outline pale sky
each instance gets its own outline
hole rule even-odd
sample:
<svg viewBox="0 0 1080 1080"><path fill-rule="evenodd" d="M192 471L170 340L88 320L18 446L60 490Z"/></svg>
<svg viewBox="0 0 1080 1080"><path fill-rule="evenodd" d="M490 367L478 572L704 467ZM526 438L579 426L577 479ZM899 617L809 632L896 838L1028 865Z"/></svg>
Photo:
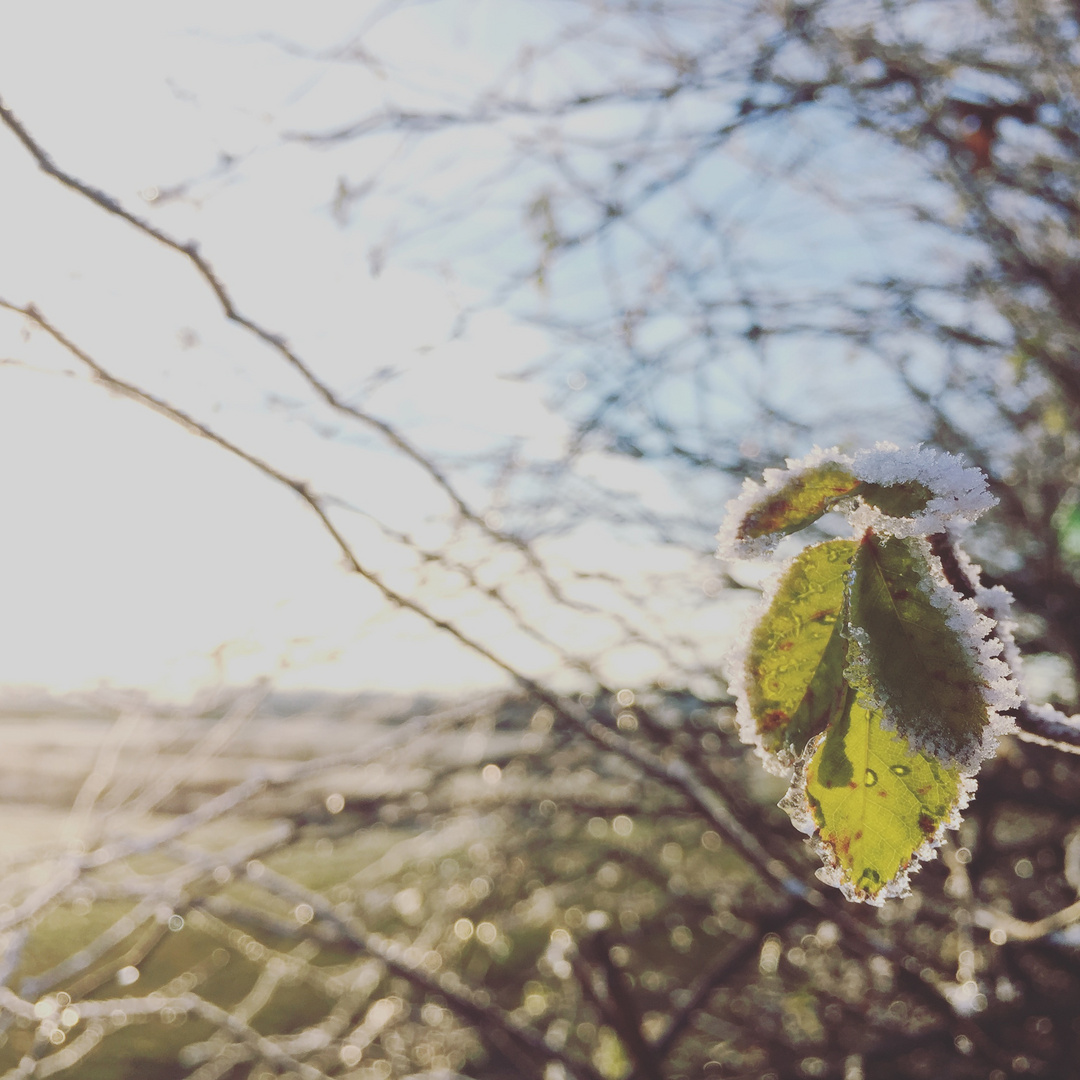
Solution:
<svg viewBox="0 0 1080 1080"><path fill-rule="evenodd" d="M11 7L0 43L0 96L62 166L184 241L194 236L231 288L241 309L288 337L325 378L348 394L386 364L406 371L374 397L378 410L439 448L465 452L513 434L539 457L556 453L565 431L531 387L498 378L545 352L544 336L497 312L475 319L466 338L447 342L454 315L472 297L453 279L394 268L373 279L365 248L338 227L328 208L334 177L317 153L278 142L281 128L346 119L383 92L378 71L298 61L255 37L264 31L317 48L350 40L375 4L197 3L55 2ZM92 386L70 357L7 313L0 316L0 684L41 683L63 690L99 684L137 685L174 698L221 679L241 683L266 674L282 685L313 685L345 690L452 690L501 680L492 668L410 617L390 612L372 588L344 573L332 543L290 493L142 408ZM6 130L0 131L0 298L33 303L102 364L181 405L280 466L342 494L374 519L438 544L440 501L426 478L365 435L344 446L313 435L309 406L267 408L268 397L303 402L306 392L277 357L222 320L210 293L185 262L44 176ZM417 4L373 31L370 39L389 55L401 54L446 91L512 54L506 7L477 4L468 24L449 26L437 8ZM532 672L551 666L550 653L499 626L475 599L459 591L438 604ZM361 516L350 527L361 556L404 589L416 585L410 561ZM642 556L599 534L574 552L575 561L634 575ZM200 184L197 199L151 203L154 189L211 172L223 151L243 159L226 181ZM701 578L702 567L675 551L652 553L650 567ZM647 679L649 664L633 652L612 659L614 678ZM589 644L596 627L572 620L554 627L572 647ZM714 635L725 620L711 616L700 632Z"/></svg>

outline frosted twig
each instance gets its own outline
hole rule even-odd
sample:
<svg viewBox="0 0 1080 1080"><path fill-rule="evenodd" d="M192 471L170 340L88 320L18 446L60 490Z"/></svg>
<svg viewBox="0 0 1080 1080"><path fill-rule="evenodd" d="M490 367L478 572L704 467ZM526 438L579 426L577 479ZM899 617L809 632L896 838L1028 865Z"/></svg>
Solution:
<svg viewBox="0 0 1080 1080"><path fill-rule="evenodd" d="M174 791L183 778L199 770L226 745L236 732L254 717L260 704L266 699L270 689L265 685L258 685L239 696L231 705L222 718L210 728L202 740L176 761L160 776L153 779L138 797L128 804L129 812L139 814L149 813Z"/></svg>
<svg viewBox="0 0 1080 1080"><path fill-rule="evenodd" d="M293 902L308 904L317 920L327 926L334 938L348 942L382 961L386 966L424 992L444 998L457 1013L477 1025L481 1036L494 1042L503 1053L508 1053L530 1072L535 1071L534 1059L557 1061L573 1075L589 1080L601 1080L600 1075L590 1066L550 1046L533 1030L483 999L457 976L436 978L421 967L408 961L404 950L398 943L366 930L356 919L342 914L319 894L265 867L260 867L254 881L273 894Z"/></svg>
<svg viewBox="0 0 1080 1080"><path fill-rule="evenodd" d="M36 997L58 984L84 972L151 920L157 921L157 932L150 934L139 950L140 960L166 931L164 925L168 915L182 912L187 906L184 890L211 870L223 865L233 872L256 856L281 847L295 831L290 822L277 825L253 840L240 843L223 852L183 851L187 861L178 869L142 887L129 885L114 890L121 895L141 894L145 897L129 912L119 918L88 945L69 955L57 965L26 980L20 989L23 994ZM136 962L136 957L127 957L128 963Z"/></svg>
<svg viewBox="0 0 1080 1080"><path fill-rule="evenodd" d="M1033 704L1021 699L1021 704L1005 711L1014 718L1018 728L1015 735L1023 741L1053 748L1066 753L1080 754L1080 716L1068 717L1052 706L1044 704ZM969 563L962 562L950 537L943 532L928 537L932 550L939 560L949 585L961 596L979 602L981 585L973 578L974 570ZM1018 653L1007 648L1003 652L1014 668L1022 662ZM991 638L1003 640L994 620L995 626L990 633ZM1021 671L1013 670L1012 677L1017 680L1021 679Z"/></svg>
<svg viewBox="0 0 1080 1080"><path fill-rule="evenodd" d="M189 993L175 996L156 995L107 999L81 1000L77 1007L80 1019L109 1021L116 1015L153 1017L168 1013L175 1015L193 1014L214 1024L241 1042L269 1065L294 1071L305 1080L329 1080L327 1074L287 1053L271 1039L261 1035L232 1013L194 994ZM6 987L0 987L0 1007L26 1020L40 1019L34 1004L17 995ZM12 1072L7 1076L34 1076L34 1071L20 1073Z"/></svg>
<svg viewBox="0 0 1080 1080"><path fill-rule="evenodd" d="M1026 922L1010 914L993 908L979 907L974 910L974 924L990 931L1002 931L1010 940L1026 942L1036 941L1075 924L1080 920L1080 900L1035 922Z"/></svg>

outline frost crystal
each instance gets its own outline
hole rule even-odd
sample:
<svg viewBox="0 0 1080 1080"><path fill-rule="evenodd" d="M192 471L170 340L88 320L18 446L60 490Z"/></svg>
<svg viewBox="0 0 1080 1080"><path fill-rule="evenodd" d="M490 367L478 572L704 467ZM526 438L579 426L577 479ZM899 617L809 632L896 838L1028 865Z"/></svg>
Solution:
<svg viewBox="0 0 1080 1080"><path fill-rule="evenodd" d="M849 517L857 531L873 528L880 533L898 536L929 535L944 531L952 524L973 522L998 501L988 490L984 475L980 469L966 466L955 456L919 446L902 451L893 444L881 442L873 449L855 454L851 470L864 482L889 486L913 482L925 486L933 495L922 512L910 518L892 517L866 504L860 505Z"/></svg>
<svg viewBox="0 0 1080 1080"><path fill-rule="evenodd" d="M1059 711L1051 705L1045 704L1028 704L1027 708L1029 712L1043 723L1050 737L1058 736L1066 739L1075 734L1080 728L1080 715L1069 716Z"/></svg>
<svg viewBox="0 0 1080 1080"><path fill-rule="evenodd" d="M752 640L751 633L742 636L725 658L724 667L729 690L736 700L736 722L739 735L742 742L753 747L766 770L774 775L788 777L796 763L796 755L784 749L775 754L764 746L761 732L752 713L747 686L747 662ZM759 602L749 617L749 624L753 626L759 623L771 606L778 590L794 559L785 562L766 584Z"/></svg>
<svg viewBox="0 0 1080 1080"><path fill-rule="evenodd" d="M767 555L774 550L781 537L777 533L750 538L740 536L740 530L744 522L756 507L778 492L794 478L809 473L811 469L830 463L850 468L852 459L835 448L824 450L816 447L803 459L786 459L786 469L765 469L760 484L749 478L744 479L740 495L728 502L723 523L717 535L717 556L722 559L748 559Z"/></svg>
<svg viewBox="0 0 1080 1080"><path fill-rule="evenodd" d="M976 774L983 761L996 753L999 737L1016 729L1007 711L1020 705L1013 666L1000 658L1001 651L1012 644L1011 632L996 633L995 619L980 609L980 599L991 612L1009 609L1012 597L1003 589L979 589L975 600L961 597L946 579L941 563L923 538L914 538L911 542L915 544L932 576L920 583L931 604L941 611L976 673L980 693L987 707L987 722L979 740L957 753L950 753L946 743L928 734L921 740L907 733L913 751L930 753L942 760L952 760L968 778ZM883 710L883 727L896 730L893 711L867 656L868 636L860 626L850 624L846 630L850 645L846 675L868 707ZM979 569L965 559L962 567L972 574Z"/></svg>
<svg viewBox="0 0 1080 1080"><path fill-rule="evenodd" d="M927 491L930 497L918 512L909 516L895 516L859 498L860 490L855 486L851 498L838 497L827 507L844 513L858 534L871 527L878 533L900 537L931 535L963 523L972 522L996 503L979 468L965 466L958 457L920 446L904 450L885 442L849 457L836 448L823 449L816 447L802 459L787 459L786 469L765 469L760 485L747 477L739 495L727 504L724 520L717 537L719 559L743 559L761 557L774 551L785 530L746 536L745 524L787 485L828 464L849 472L857 483L900 489L914 486Z"/></svg>
<svg viewBox="0 0 1080 1080"><path fill-rule="evenodd" d="M815 874L825 884L838 888L849 902L865 902L876 907L884 906L885 900L906 897L910 892L910 877L924 863L936 859L946 831L959 829L961 816L975 795L977 784L973 777L962 777L957 799L947 816L938 822L934 830L912 854L896 876L875 894L868 894L853 883L850 874L840 861L835 850L822 840L818 823L807 795L806 769L825 737L824 733L812 740L794 767L791 786L779 805L789 816L795 828L808 835L806 842L824 864Z"/></svg>

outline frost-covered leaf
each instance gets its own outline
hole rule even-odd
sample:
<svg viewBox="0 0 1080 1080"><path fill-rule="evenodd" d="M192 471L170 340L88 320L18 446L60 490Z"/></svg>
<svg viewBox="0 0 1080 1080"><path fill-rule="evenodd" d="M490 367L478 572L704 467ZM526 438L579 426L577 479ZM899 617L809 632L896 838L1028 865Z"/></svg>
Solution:
<svg viewBox="0 0 1080 1080"><path fill-rule="evenodd" d="M881 904L887 897L906 894L909 874L920 860L932 857L946 827L957 823L959 810L966 804L970 782L966 782L958 765L945 763L932 753L912 752L906 740L884 729L880 711L865 708L850 690L839 720L814 742L797 769L791 790L781 804L799 828L812 834L811 843L824 860L823 879L841 888L849 899Z"/></svg>
<svg viewBox="0 0 1080 1080"><path fill-rule="evenodd" d="M997 501L987 489L986 476L978 469L964 465L960 458L923 447L902 450L890 444L880 443L873 449L859 452L851 461L851 470L863 483L857 493L861 501L848 516L856 529L873 528L880 533L899 536L924 536L943 531L955 524L974 521Z"/></svg>
<svg viewBox="0 0 1080 1080"><path fill-rule="evenodd" d="M916 538L880 538L869 533L858 546L849 600L851 646L847 676L867 703L882 707L887 725L906 737L914 748L964 762L977 758L992 714L987 700L987 680L972 644L980 640L978 616L968 616L972 626L963 626L966 611L959 597L934 572L927 544Z"/></svg>
<svg viewBox="0 0 1080 1080"><path fill-rule="evenodd" d="M750 540L768 536L785 535L801 530L820 518L838 501L848 496L860 483L845 465L834 461L826 461L793 475L777 490L764 492L760 501L749 508L738 525L736 535L739 540Z"/></svg>
<svg viewBox="0 0 1080 1080"><path fill-rule="evenodd" d="M853 541L832 541L808 548L797 556L781 579L766 612L753 631L745 661L745 702L748 715L743 717L743 735L782 766L790 766L802 752L810 738L824 730L836 717L848 691L843 676L847 643L841 632L846 576L859 545Z"/></svg>
<svg viewBox="0 0 1080 1080"><path fill-rule="evenodd" d="M855 492L864 502L890 516L898 518L912 517L925 511L934 494L923 483L912 480L905 482L888 485L873 483L861 483Z"/></svg>
<svg viewBox="0 0 1080 1080"><path fill-rule="evenodd" d="M727 514L718 536L718 552L721 558L752 558L768 553L782 537L806 528L832 509L844 513L859 534L870 527L880 534L899 536L926 536L975 519L995 502L980 470L965 466L959 458L919 446L905 451L884 443L850 457L835 449L816 449L803 459L788 461L786 470L766 469L762 485L747 480L739 497L728 503Z"/></svg>

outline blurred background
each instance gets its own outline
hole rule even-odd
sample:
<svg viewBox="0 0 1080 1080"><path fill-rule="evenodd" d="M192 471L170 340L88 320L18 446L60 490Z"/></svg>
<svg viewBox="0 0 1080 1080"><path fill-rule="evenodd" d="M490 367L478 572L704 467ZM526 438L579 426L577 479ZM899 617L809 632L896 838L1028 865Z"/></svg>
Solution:
<svg viewBox="0 0 1080 1080"><path fill-rule="evenodd" d="M776 804L787 784L765 774L736 738L724 662L770 568L717 562L712 537L740 482L816 446L933 445L986 471L999 506L964 539L988 581L1014 593L1027 697L1074 712L1080 639L1080 80L1080 8L1066 0L819 0L815 3L549 0L151 6L112 1L12 7L0 43L0 506L0 692L2 829L0 1076L568 1078L1066 1076L1076 1067L1080 864L1075 755L1010 739L984 772L975 804L906 900L856 908L814 879L815 861Z"/></svg>

